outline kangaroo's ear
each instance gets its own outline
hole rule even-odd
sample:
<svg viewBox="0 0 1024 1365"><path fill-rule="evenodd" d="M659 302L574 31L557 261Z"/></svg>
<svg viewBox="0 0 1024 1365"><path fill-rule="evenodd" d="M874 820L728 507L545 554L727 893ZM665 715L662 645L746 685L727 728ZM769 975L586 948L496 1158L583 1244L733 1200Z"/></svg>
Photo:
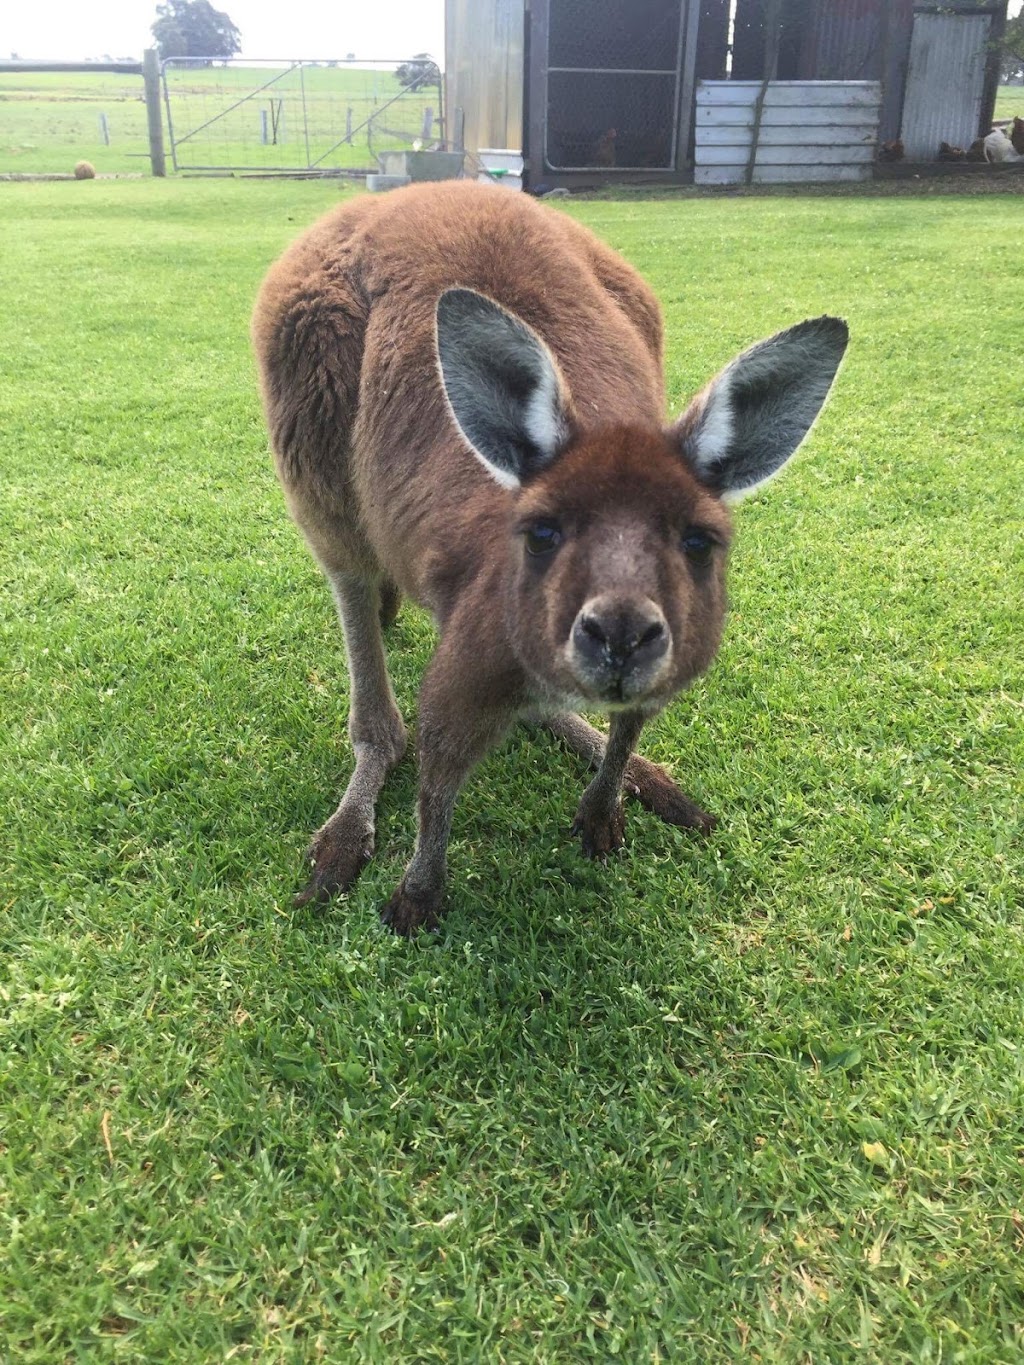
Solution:
<svg viewBox="0 0 1024 1365"><path fill-rule="evenodd" d="M738 501L775 475L794 454L810 430L829 393L847 346L848 328L843 320L825 316L798 324L756 345L735 358L694 400L669 434L703 483L729 501Z"/></svg>
<svg viewBox="0 0 1024 1365"><path fill-rule="evenodd" d="M437 304L437 346L443 386L453 417L470 447L495 479L507 488L514 488L556 459L570 439L568 403L556 364L546 345L529 326L486 297L470 289L457 288L444 291Z"/></svg>

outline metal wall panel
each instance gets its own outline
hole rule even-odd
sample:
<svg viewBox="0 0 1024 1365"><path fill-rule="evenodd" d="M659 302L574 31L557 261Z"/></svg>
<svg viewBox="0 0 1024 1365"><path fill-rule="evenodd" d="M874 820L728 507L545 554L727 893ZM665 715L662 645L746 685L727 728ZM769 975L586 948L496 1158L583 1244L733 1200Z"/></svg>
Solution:
<svg viewBox="0 0 1024 1365"><path fill-rule="evenodd" d="M765 95L753 169L753 183L789 183L869 180L875 155L881 92L878 82L798 82L772 82ZM695 154L697 184L740 184L746 181L760 82L703 82L698 85Z"/></svg>
<svg viewBox="0 0 1024 1365"><path fill-rule="evenodd" d="M759 80L764 77L765 51L765 13L768 0L736 0L732 59L731 78L738 80ZM776 80L795 80L799 67L800 46L807 26L809 13L808 0L782 0L781 27Z"/></svg>
<svg viewBox="0 0 1024 1365"><path fill-rule="evenodd" d="M481 147L523 149L524 86L525 78L525 0L446 0L446 107L450 135L456 108L463 109L465 117L465 146L474 157Z"/></svg>
<svg viewBox="0 0 1024 1365"><path fill-rule="evenodd" d="M779 79L881 80L884 92L879 135L883 142L897 137L900 132L915 9L949 10L972 9L977 19L978 0L939 0L929 7L918 0L783 0L783 30L779 58ZM763 74L764 50L763 15L766 0L737 0L732 79L760 79ZM953 70L953 85L974 80L972 60ZM994 99L995 63L989 58L991 85L980 113L990 115ZM987 0L997 22L1005 13L1007 0Z"/></svg>
<svg viewBox="0 0 1024 1365"><path fill-rule="evenodd" d="M724 79L726 75L729 35L729 0L700 0L695 69L695 78L713 80Z"/></svg>
<svg viewBox="0 0 1024 1365"><path fill-rule="evenodd" d="M879 137L884 141L896 138L899 133L915 0L826 0L814 8L801 49L799 73L801 79L845 80L880 79L884 88Z"/></svg>
<svg viewBox="0 0 1024 1365"><path fill-rule="evenodd" d="M936 158L941 141L965 147L977 136L981 115L992 17L988 15L947 13L941 14L917 13L914 20L901 135L908 161Z"/></svg>

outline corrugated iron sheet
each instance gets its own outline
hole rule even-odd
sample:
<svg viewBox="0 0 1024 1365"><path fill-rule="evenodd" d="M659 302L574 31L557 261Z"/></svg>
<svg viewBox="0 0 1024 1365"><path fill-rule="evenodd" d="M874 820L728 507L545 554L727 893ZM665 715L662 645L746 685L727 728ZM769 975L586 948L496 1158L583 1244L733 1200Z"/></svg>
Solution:
<svg viewBox="0 0 1024 1365"><path fill-rule="evenodd" d="M474 156L481 148L523 148L523 110L525 67L525 0L446 0L446 107L450 130L455 109L460 106L465 112L465 145Z"/></svg>
<svg viewBox="0 0 1024 1365"><path fill-rule="evenodd" d="M877 82L800 82L773 82L765 97L753 174L754 183L786 183L869 180L875 151L881 90ZM695 178L697 184L739 184L745 181L760 83L727 81L699 83L697 91Z"/></svg>
<svg viewBox="0 0 1024 1365"><path fill-rule="evenodd" d="M729 0L700 0L700 11L694 76L698 80L705 79L716 80L725 78L727 68L729 25Z"/></svg>
<svg viewBox="0 0 1024 1365"><path fill-rule="evenodd" d="M798 70L801 79L844 80L880 79L884 88L879 137L884 141L898 137L915 0L825 0L810 11L810 20L802 43Z"/></svg>
<svg viewBox="0 0 1024 1365"><path fill-rule="evenodd" d="M782 40L779 57L779 78L835 80L881 80L884 91L879 136L884 141L900 136L915 8L922 9L918 0L822 0L812 5L803 0L784 0ZM733 78L758 78L763 74L764 42L762 21L765 0L737 0ZM973 80L973 65L962 48L952 55L952 85L958 87ZM993 9L998 11L1006 6L993 0ZM950 0L950 8L955 9L959 0ZM964 21L969 16L952 16Z"/></svg>
<svg viewBox="0 0 1024 1365"><path fill-rule="evenodd" d="M941 142L967 147L977 134L981 113L991 20L988 15L915 14L901 135L908 160L935 158Z"/></svg>

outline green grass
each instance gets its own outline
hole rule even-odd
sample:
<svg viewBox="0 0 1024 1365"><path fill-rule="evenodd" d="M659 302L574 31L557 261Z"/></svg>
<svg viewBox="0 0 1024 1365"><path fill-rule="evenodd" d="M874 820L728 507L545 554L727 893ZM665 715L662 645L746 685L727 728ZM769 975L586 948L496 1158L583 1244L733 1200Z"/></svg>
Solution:
<svg viewBox="0 0 1024 1365"><path fill-rule="evenodd" d="M1017 116L1024 117L1024 86L1018 85L1000 85L998 89L994 120L1007 120Z"/></svg>
<svg viewBox="0 0 1024 1365"><path fill-rule="evenodd" d="M402 90L391 71L354 68L221 67L194 69L168 66L167 95L180 169L231 167L255 169L305 168L312 160L327 169L376 168L377 152L409 145L422 131L424 109L429 106L438 114L436 89L407 92L395 103L387 104ZM70 172L78 159L89 159L101 174L149 171L147 122L141 77L98 73L0 73L0 172ZM270 143L262 144L261 111L268 119ZM102 142L100 115L106 115L110 144ZM165 146L171 165L171 139L165 111ZM273 120L278 119L278 142L273 141ZM376 114L372 129L361 126ZM352 142L343 141L350 126Z"/></svg>
<svg viewBox="0 0 1024 1365"><path fill-rule="evenodd" d="M505 1361L1007 1362L1024 1358L1024 1072L1021 791L1024 751L1020 402L1011 361L1024 342L1016 198L708 200L573 204L574 212L643 269L665 303L673 406L745 343L825 308L848 316L854 341L834 398L795 467L739 513L728 638L717 667L644 738L722 825L704 844L631 809L627 852L604 869L583 862L567 833L584 774L553 746L518 735L469 783L455 815L449 915L439 938L408 945L380 931L375 911L398 879L413 840L414 764L400 768L383 798L378 854L349 898L322 912L292 911L306 837L333 806L349 768L342 647L326 589L288 522L267 456L245 331L253 292L274 254L337 194L324 184L99 183L4 186L0 200L8 307L0 319L0 819L0 1247L0 1356L14 1360ZM409 719L433 635L422 615L406 607L390 641L398 697Z"/></svg>

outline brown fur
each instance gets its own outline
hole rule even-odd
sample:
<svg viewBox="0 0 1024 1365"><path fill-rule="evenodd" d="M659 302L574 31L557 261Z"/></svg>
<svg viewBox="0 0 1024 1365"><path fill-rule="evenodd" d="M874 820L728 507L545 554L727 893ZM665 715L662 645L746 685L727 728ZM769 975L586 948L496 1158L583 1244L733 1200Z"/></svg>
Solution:
<svg viewBox="0 0 1024 1365"><path fill-rule="evenodd" d="M454 798L468 771L516 719L539 718L600 767L576 816L585 851L600 856L622 844L621 786L671 822L707 831L713 823L660 769L630 754L644 720L711 664L726 610L725 564L731 525L725 507L680 454L705 411L700 398L674 435L663 430L662 324L655 296L630 267L573 220L523 197L458 181L358 199L331 212L288 249L268 275L255 308L253 334L271 440L287 503L334 588L348 647L353 687L349 728L358 762L344 800L310 846L314 872L300 902L348 887L373 849L374 804L386 774L404 752L405 734L388 682L377 620L392 617L401 593L432 611L442 637L423 684L419 704L420 834L415 856L382 917L401 933L437 921L443 895L445 852ZM439 369L435 315L440 295L454 287L478 292L520 318L547 344L561 378L573 438L563 456L511 493L470 453L453 419ZM672 646L634 702L611 703L606 690L589 694L568 644L591 597L614 617L667 631ZM558 517L565 543L550 560L524 554L524 530L546 517ZM680 536L696 525L715 537L708 563L697 565L680 550ZM568 711L582 701L613 711L610 743Z"/></svg>
<svg viewBox="0 0 1024 1365"><path fill-rule="evenodd" d="M1015 151L1020 155L1024 155L1024 119L1016 115L1009 130L1009 137Z"/></svg>

